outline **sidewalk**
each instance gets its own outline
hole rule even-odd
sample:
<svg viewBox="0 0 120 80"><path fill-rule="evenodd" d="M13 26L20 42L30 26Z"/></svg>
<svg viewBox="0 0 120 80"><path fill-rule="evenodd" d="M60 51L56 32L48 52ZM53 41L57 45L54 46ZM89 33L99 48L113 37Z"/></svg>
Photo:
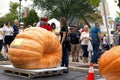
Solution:
<svg viewBox="0 0 120 80"><path fill-rule="evenodd" d="M86 63L83 63L83 61L79 59L79 62L72 62L72 57L70 55L69 60L69 68L70 70L74 70L82 72L88 73L89 66L90 62ZM100 75L98 67L98 64L94 64L94 70L95 74Z"/></svg>

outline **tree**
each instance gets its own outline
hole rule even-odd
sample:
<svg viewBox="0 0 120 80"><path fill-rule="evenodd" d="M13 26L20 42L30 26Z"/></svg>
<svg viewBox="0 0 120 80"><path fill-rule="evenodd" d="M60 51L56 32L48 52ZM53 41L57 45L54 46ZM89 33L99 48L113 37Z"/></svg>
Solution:
<svg viewBox="0 0 120 80"><path fill-rule="evenodd" d="M0 18L0 28L1 26L2 28L1 24L2 25L7 21L9 20L11 23L12 25L15 18L16 20L18 17L18 13L17 9L19 5L20 4L16 3L10 2L10 10L9 8L10 11L11 12Z"/></svg>
<svg viewBox="0 0 120 80"><path fill-rule="evenodd" d="M38 22L39 20L39 16L38 18L37 14L34 9L32 9L28 12L27 16L24 20L25 24L28 25L33 25L34 22Z"/></svg>
<svg viewBox="0 0 120 80"><path fill-rule="evenodd" d="M117 12L117 17L120 17L120 12Z"/></svg>
<svg viewBox="0 0 120 80"><path fill-rule="evenodd" d="M88 0L89 4L93 6L97 6L95 7L99 6L99 4L100 0Z"/></svg>
<svg viewBox="0 0 120 80"><path fill-rule="evenodd" d="M120 0L118 0L118 5L120 9Z"/></svg>
<svg viewBox="0 0 120 80"><path fill-rule="evenodd" d="M17 7L18 9L19 3L16 3L10 2L10 9L9 10L11 14L18 14Z"/></svg>
<svg viewBox="0 0 120 80"><path fill-rule="evenodd" d="M99 21L97 22L103 23L102 18L103 17L99 14L96 13L92 13L86 16L87 20L91 21L92 22Z"/></svg>
<svg viewBox="0 0 120 80"><path fill-rule="evenodd" d="M95 7L90 5L87 0L33 0L34 6L35 7L42 10L46 10L48 13L46 14L50 14L48 16L54 17L58 19L62 16L64 16L67 20L72 21L75 17L80 18L84 18L87 14L92 13L94 13L94 9ZM70 21L69 25L71 23Z"/></svg>

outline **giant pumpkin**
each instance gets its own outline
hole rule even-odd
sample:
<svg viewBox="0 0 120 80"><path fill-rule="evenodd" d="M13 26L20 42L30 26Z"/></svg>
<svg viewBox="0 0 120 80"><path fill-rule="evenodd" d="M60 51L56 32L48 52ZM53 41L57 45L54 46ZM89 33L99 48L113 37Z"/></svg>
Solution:
<svg viewBox="0 0 120 80"><path fill-rule="evenodd" d="M107 80L120 80L120 46L117 46L110 49L110 50L105 52L100 58L98 63L99 65L98 64L99 68L99 69L101 73L106 79Z"/></svg>
<svg viewBox="0 0 120 80"><path fill-rule="evenodd" d="M11 62L13 65L14 66L18 68L29 69L34 69L45 68L49 68L58 67L60 65L62 54L62 49L59 41L57 36L53 33L42 28L41 28L33 27L35 28L31 28L25 29L25 31L17 35L13 42L12 42L8 51L8 57Z"/></svg>

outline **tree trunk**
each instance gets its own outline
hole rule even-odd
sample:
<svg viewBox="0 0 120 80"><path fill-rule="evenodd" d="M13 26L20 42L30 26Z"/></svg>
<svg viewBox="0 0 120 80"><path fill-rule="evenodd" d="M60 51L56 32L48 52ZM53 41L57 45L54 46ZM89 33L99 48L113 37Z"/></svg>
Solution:
<svg viewBox="0 0 120 80"><path fill-rule="evenodd" d="M86 24L86 26L87 24L90 29L91 27L88 21L84 18L83 19Z"/></svg>
<svg viewBox="0 0 120 80"><path fill-rule="evenodd" d="M74 18L74 17L73 15L70 19L70 23L69 21L68 25L71 25L72 22Z"/></svg>

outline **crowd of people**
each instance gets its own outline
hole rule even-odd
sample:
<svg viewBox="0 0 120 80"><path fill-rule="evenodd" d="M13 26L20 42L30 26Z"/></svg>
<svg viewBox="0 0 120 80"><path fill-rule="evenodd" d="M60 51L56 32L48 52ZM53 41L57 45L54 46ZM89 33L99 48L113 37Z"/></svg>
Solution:
<svg viewBox="0 0 120 80"><path fill-rule="evenodd" d="M116 46L120 44L120 25L117 25L116 30L115 32L111 32L108 38L108 34L102 34L101 31L99 23L97 22L90 28L86 25L84 25L84 27L80 29L78 25L76 24L68 28L67 22L65 18L66 17L61 17L60 20L60 32L57 32L55 31L56 27L56 23L48 24L48 18L44 17L43 18L42 17L38 23L33 23L33 25L28 25L28 27L39 27L44 28L49 31L54 32L56 36L60 37L60 43L62 46L62 59L61 66L68 67L69 65L69 57L71 54L72 58L72 62L79 62L81 59L83 62L84 63L89 63L87 62L97 63L98 61L98 55L100 50L109 50L111 47ZM21 25L17 19L14 20L14 24L15 25L11 26L10 21L7 21L4 25L3 24L1 29L0 27L0 52L2 49L4 45L4 52L3 54L4 58L7 58L8 49L12 41L13 41L17 34L18 34L23 31L25 27L24 27L22 23ZM90 53L91 56L90 57L91 59L88 58ZM65 71L66 73L69 71Z"/></svg>
<svg viewBox="0 0 120 80"><path fill-rule="evenodd" d="M11 43L19 32L18 25L19 25L19 21L16 19L14 20L14 24L12 27L10 21L6 21L6 23L2 25L2 28L0 30L0 40L1 38L0 43L0 52L2 49L4 45L4 53L2 53L3 57L6 58L7 58L8 48L9 48Z"/></svg>
<svg viewBox="0 0 120 80"><path fill-rule="evenodd" d="M37 25L36 21L35 23L32 24L34 25L29 25L26 27L24 23L22 21L20 24L18 19L16 19L15 18L14 23L12 27L10 21L6 21L5 24L2 25L0 29L0 52L1 52L3 57L6 59L8 59L7 55L8 53L8 48L9 48L11 43L15 38L17 35L18 34L21 32L23 32L25 28L33 27L36 27ZM41 19L42 25L41 23L38 27L44 28L48 30L49 31L53 31L54 30L56 26L55 23L53 23L50 25L47 23L48 19L49 18L44 18L46 17L42 18ZM3 47L4 47L4 51L2 52Z"/></svg>
<svg viewBox="0 0 120 80"><path fill-rule="evenodd" d="M61 38L60 41L62 45L63 56L62 59L62 65L60 66L68 67L69 56L71 53L72 59L72 61L75 62L79 62L80 59L85 63L91 62L95 64L99 63L98 62L99 57L104 53L104 51L108 50L112 47L116 46L120 44L120 25L118 25L117 24L116 29L115 31L111 31L111 32L107 34L108 33L102 33L101 31L99 22L95 22L94 27L93 25L90 29L87 25L84 25L83 29L79 29L78 25L75 24L75 25L69 28L67 27L66 20L65 18L61 18L60 20L61 26L60 34ZM90 57L89 59L89 55L90 53Z"/></svg>

